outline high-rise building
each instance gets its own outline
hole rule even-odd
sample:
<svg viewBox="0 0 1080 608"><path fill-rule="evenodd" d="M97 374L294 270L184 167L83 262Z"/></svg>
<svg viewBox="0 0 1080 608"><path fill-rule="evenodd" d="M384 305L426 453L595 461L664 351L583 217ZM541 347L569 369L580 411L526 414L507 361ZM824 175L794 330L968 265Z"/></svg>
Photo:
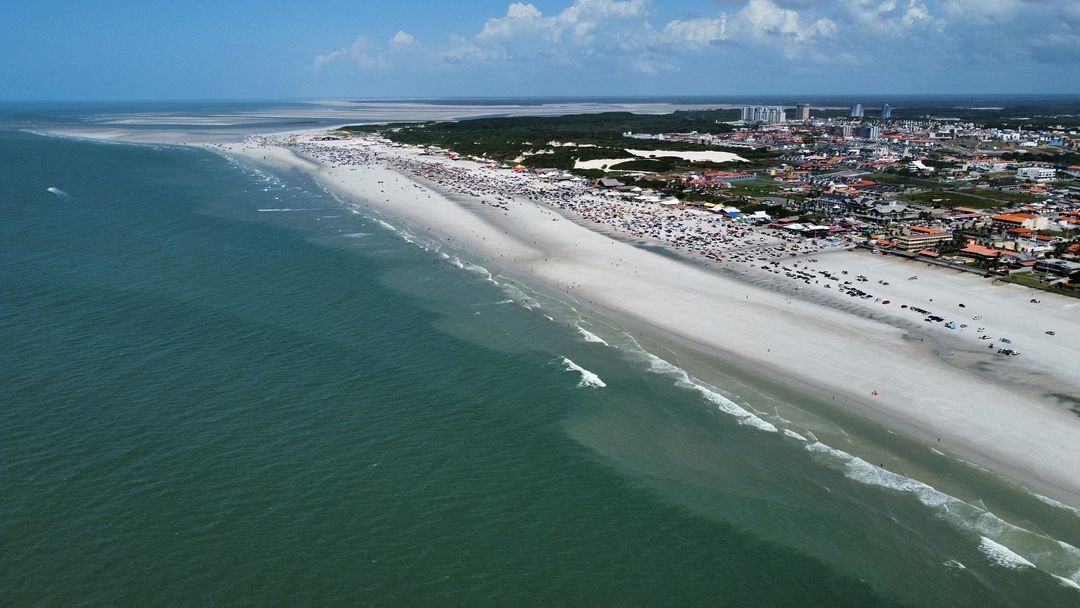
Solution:
<svg viewBox="0 0 1080 608"><path fill-rule="evenodd" d="M777 124L786 122L786 112L782 106L745 106L742 110L742 122L747 123L756 123Z"/></svg>
<svg viewBox="0 0 1080 608"><path fill-rule="evenodd" d="M864 118L864 112L863 105L860 103L851 106L849 117L852 118Z"/></svg>
<svg viewBox="0 0 1080 608"><path fill-rule="evenodd" d="M891 105L887 103L883 105L881 113L881 118L886 120L891 119L892 109Z"/></svg>
<svg viewBox="0 0 1080 608"><path fill-rule="evenodd" d="M878 125L864 124L857 129L856 134L859 138L870 140L877 140L880 136L880 131Z"/></svg>
<svg viewBox="0 0 1080 608"><path fill-rule="evenodd" d="M797 104L795 118L798 120L806 122L810 120L811 104L807 103L801 103Z"/></svg>

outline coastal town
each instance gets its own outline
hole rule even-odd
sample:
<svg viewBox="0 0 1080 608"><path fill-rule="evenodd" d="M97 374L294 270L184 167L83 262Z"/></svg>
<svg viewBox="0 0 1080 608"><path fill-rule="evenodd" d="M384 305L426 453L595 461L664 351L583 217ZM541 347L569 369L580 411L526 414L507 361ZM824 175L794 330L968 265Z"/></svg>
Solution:
<svg viewBox="0 0 1080 608"><path fill-rule="evenodd" d="M392 130L354 131L339 129L247 138L251 150L287 149L331 171L378 172L389 177L367 185L367 197L387 197L386 205L405 196L422 200L446 194L477 213L535 223L539 208L546 223L568 219L646 248L657 246L748 283L769 287L786 298L813 301L872 318L886 318L899 327L920 328L919 334L940 341L951 352L983 352L1008 360L1023 355L1028 367L1049 370L1061 367L1060 352L1070 333L1049 317L1022 320L1002 310L1041 304L1045 292L1074 297L1080 292L1080 184L1072 179L1075 167L1022 159L1015 136L1003 130L980 131L979 151L963 155L954 140L938 136L943 121L906 121L900 124L870 124L864 116L787 122L784 109L747 108L728 134L697 135L693 133L621 134L633 144L624 151L650 163L654 157L677 159L684 169L664 173L620 170L604 159L570 159L575 168L542 167L526 154L508 160L465 154L443 146L395 142ZM1036 146L1058 146L1057 153L1067 158L1077 146L1076 133L1024 132ZM547 141L535 155L549 154L553 148L589 150L588 144ZM582 287L573 282L557 285L571 295ZM748 161L735 144L754 147ZM756 171L738 170L740 163L756 164ZM680 151L680 143L707 148ZM1012 290L995 289L1013 283Z"/></svg>
<svg viewBox="0 0 1080 608"><path fill-rule="evenodd" d="M816 118L810 104L798 104L791 120L785 107L745 106L727 132L624 133L626 159L575 159L569 169L538 166L529 157L541 157L555 149L589 150L588 144L549 141L536 152L508 160L461 153L438 146L397 142L392 131L361 133L338 131L289 143L315 158L348 164L379 162L502 207L518 196L563 210L633 237L654 239L714 263L778 264L780 260L831 249L858 248L1068 295L1080 295L1080 164L1065 164L1080 157L1080 133L1074 128L1058 127L1005 129L947 118L895 119L889 104L874 109L855 104L842 116ZM661 172L642 170L641 165L666 159L680 162L680 170ZM740 154L753 158L751 152L771 154L766 162L748 162ZM696 147L698 151L678 151L679 144ZM743 163L756 166L755 170L739 170Z"/></svg>
<svg viewBox="0 0 1080 608"><path fill-rule="evenodd" d="M224 606L743 607L1080 608L1080 0L573 0L222 2L24 1L3 4L0 116L0 429L0 607Z"/></svg>

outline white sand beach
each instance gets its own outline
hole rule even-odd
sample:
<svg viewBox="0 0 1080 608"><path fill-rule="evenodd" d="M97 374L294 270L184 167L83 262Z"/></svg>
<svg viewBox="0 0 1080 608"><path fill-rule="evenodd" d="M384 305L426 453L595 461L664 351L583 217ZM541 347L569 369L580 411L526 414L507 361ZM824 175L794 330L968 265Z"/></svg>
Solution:
<svg viewBox="0 0 1080 608"><path fill-rule="evenodd" d="M1080 302L1014 286L994 285L982 278L868 254L840 251L799 254L782 262L848 277L867 276L858 286L881 301L844 296L818 282L809 284L759 268L766 262L727 264L728 271L718 271L640 248L551 208L519 198L500 200L498 205L463 204L443 190L376 163L357 165L303 159L287 148L249 142L225 146L226 151L255 161L312 171L350 201L369 206L470 254L485 266L572 299L580 305L651 333L661 334L704 355L718 357L801 388L930 444L945 452L987 468L1037 492L1077 507L1080 502L1080 419L1066 400L1080 396ZM941 323L926 323L911 305L954 321L958 329L945 329ZM1007 357L995 354L1004 336L1023 356ZM379 154L416 156L416 152L381 146ZM356 146L356 142L327 142L331 146Z"/></svg>

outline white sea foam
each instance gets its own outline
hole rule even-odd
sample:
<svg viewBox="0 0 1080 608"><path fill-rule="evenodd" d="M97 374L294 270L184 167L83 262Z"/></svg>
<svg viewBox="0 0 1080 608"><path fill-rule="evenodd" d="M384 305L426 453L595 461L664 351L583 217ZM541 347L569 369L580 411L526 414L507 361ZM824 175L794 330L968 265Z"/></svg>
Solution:
<svg viewBox="0 0 1080 608"><path fill-rule="evenodd" d="M719 393L717 389L692 377L684 370L649 352L639 348L640 352L644 354L647 359L652 372L674 378L676 386L697 391L710 402L714 404L722 411L737 418L740 423L760 430L774 433L780 431L777 427L755 415Z"/></svg>
<svg viewBox="0 0 1080 608"><path fill-rule="evenodd" d="M1080 509L1070 506L1048 497L1034 493L1035 498L1044 503L1051 506L1072 512L1075 515L1080 516Z"/></svg>
<svg viewBox="0 0 1080 608"><path fill-rule="evenodd" d="M805 442L809 440L802 435L796 432L789 429L784 429L783 433L785 436Z"/></svg>
<svg viewBox="0 0 1080 608"><path fill-rule="evenodd" d="M510 298L518 302L531 300L530 296L519 288L509 283L503 282L505 283L500 283L500 289Z"/></svg>
<svg viewBox="0 0 1080 608"><path fill-rule="evenodd" d="M943 507L963 506L974 512L987 512L944 493L920 481L895 473L874 465L848 453L831 447L821 442L812 442L805 447L808 451L825 456L834 465L841 469L848 478L862 483L914 494L925 506L938 508Z"/></svg>
<svg viewBox="0 0 1080 608"><path fill-rule="evenodd" d="M512 299L506 299L495 302L495 304L500 305L513 303L515 301Z"/></svg>
<svg viewBox="0 0 1080 608"><path fill-rule="evenodd" d="M256 210L259 212L294 212L317 211L321 209L316 208L260 208Z"/></svg>
<svg viewBox="0 0 1080 608"><path fill-rule="evenodd" d="M376 219L376 222L386 229L392 231L397 231L396 227L380 219Z"/></svg>
<svg viewBox="0 0 1080 608"><path fill-rule="evenodd" d="M826 464L842 470L845 476L857 482L912 494L924 505L932 509L936 515L959 529L978 532L981 538L980 549L993 561L999 565L1014 569L1021 567L1038 567L1055 576L1052 571L1071 571L1080 567L1080 550L1066 543L1006 522L981 505L974 505L942 492L920 481L884 469L843 451L816 441L805 446L807 450L822 457ZM1007 541L1011 544L1022 543L1030 555L1038 556L1040 567L1001 543ZM1080 570L1072 578L1080 582Z"/></svg>
<svg viewBox="0 0 1080 608"><path fill-rule="evenodd" d="M1080 584L1076 581L1080 579L1080 572L1073 576L1076 580L1071 579L1063 577L1056 575L1051 575L1064 586L1075 590L1080 591Z"/></svg>
<svg viewBox="0 0 1080 608"><path fill-rule="evenodd" d="M372 233L357 232L355 233L347 233L342 236L349 238L362 238L372 236Z"/></svg>
<svg viewBox="0 0 1080 608"><path fill-rule="evenodd" d="M69 194L58 188L54 187L48 187L46 190L56 196L62 200L71 200L72 198Z"/></svg>
<svg viewBox="0 0 1080 608"><path fill-rule="evenodd" d="M578 386L585 388L602 388L607 386L598 375L578 365L566 357L562 357L561 360L566 370L571 371L578 372L581 377Z"/></svg>
<svg viewBox="0 0 1080 608"><path fill-rule="evenodd" d="M586 342L594 343L598 343L608 347L608 344L605 340L583 328L579 326L576 326L578 332Z"/></svg>
<svg viewBox="0 0 1080 608"><path fill-rule="evenodd" d="M493 284L497 285L499 284L488 269L482 266L474 264L465 264L465 270L482 276L484 280Z"/></svg>
<svg viewBox="0 0 1080 608"><path fill-rule="evenodd" d="M1035 568L1034 564L1003 545L984 536L980 538L979 549L990 561L999 566L1008 569L1017 570L1023 568Z"/></svg>

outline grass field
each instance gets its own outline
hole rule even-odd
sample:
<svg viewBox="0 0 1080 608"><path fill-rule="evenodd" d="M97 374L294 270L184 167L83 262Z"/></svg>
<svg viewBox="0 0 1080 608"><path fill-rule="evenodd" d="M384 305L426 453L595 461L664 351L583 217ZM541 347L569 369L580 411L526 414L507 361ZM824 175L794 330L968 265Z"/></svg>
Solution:
<svg viewBox="0 0 1080 608"><path fill-rule="evenodd" d="M1048 281L1043 280L1041 275L1030 273L1021 273L1011 275L1003 280L1010 283L1021 285L1044 291L1061 294L1071 297L1080 298L1080 285L1071 285L1063 287L1051 287Z"/></svg>
<svg viewBox="0 0 1080 608"><path fill-rule="evenodd" d="M1003 204L999 201L976 196L972 196L954 191L930 191L901 195L903 199L935 207L969 207L979 209L989 209Z"/></svg>
<svg viewBox="0 0 1080 608"><path fill-rule="evenodd" d="M990 209L996 207L1029 203L1035 200L1031 195L986 189L967 189L963 190L934 190L902 195L903 199L936 207L955 207L960 206L981 209Z"/></svg>

